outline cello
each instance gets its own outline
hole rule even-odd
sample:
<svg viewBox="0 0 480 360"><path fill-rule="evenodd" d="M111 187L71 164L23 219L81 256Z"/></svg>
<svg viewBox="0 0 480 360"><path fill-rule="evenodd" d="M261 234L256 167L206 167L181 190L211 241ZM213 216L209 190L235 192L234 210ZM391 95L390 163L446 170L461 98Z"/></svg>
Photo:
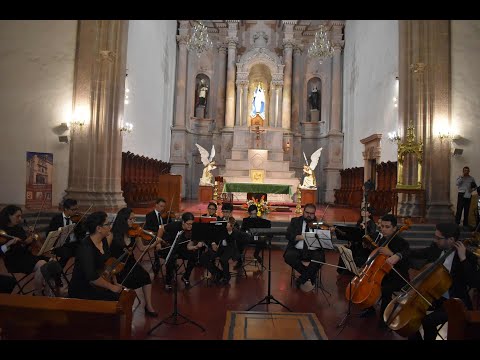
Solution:
<svg viewBox="0 0 480 360"><path fill-rule="evenodd" d="M377 302L381 295L381 284L384 277L386 275L392 270L393 266L386 261L390 257L379 252L380 247L376 247L369 256L366 263L358 275L353 278L351 282L351 286L348 286L345 293L346 299L357 305L362 309L363 309L373 306ZM404 231L409 229L411 225L411 219L405 219L404 225L396 231L384 246L388 248L388 244L399 234Z"/></svg>
<svg viewBox="0 0 480 360"><path fill-rule="evenodd" d="M400 335L406 337L415 333L420 327L427 311L434 301L439 299L451 288L453 281L451 275L443 265L445 260L456 248L452 247L431 264L427 264L419 274L408 284L402 289L402 293L394 298L387 306L384 313L384 320L389 327Z"/></svg>

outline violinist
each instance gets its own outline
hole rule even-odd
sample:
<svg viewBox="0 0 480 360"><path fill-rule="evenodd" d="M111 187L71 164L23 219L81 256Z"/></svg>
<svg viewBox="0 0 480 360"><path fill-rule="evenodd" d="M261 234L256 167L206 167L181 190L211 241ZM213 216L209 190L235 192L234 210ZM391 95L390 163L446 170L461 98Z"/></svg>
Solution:
<svg viewBox="0 0 480 360"><path fill-rule="evenodd" d="M123 287L117 283L108 281L101 276L105 266L106 261L111 257L110 247L113 238L111 232L111 223L108 221L106 212L98 211L90 214L85 221L85 225L89 235L82 239L76 253L75 264L69 288L69 297L74 298L95 300L118 301Z"/></svg>
<svg viewBox="0 0 480 360"><path fill-rule="evenodd" d="M161 234L159 234L159 230L169 223L174 220L168 216L166 209L166 200L162 198L158 198L155 204L155 208L150 212L146 214L144 229L151 231L158 234L161 239ZM159 273L160 267L160 259L155 251L154 258L154 262L152 266L153 271L155 275Z"/></svg>
<svg viewBox="0 0 480 360"><path fill-rule="evenodd" d="M33 255L31 246L34 239L34 234L27 234L20 224L22 223L22 211L18 206L12 205L8 205L1 210L0 215L0 230L2 230L8 235L15 237L17 240L9 245L5 254L5 265L8 271L12 273L20 273L29 274L35 271L34 284L34 294L41 297L45 282L41 269L50 259L47 257Z"/></svg>
<svg viewBox="0 0 480 360"><path fill-rule="evenodd" d="M118 259L124 254L124 249L128 250L129 254L124 262L125 264L123 270L116 275L117 282L122 283L126 287L130 289L135 289L142 288L146 304L145 309L145 315L153 317L157 317L158 313L154 310L151 299L152 285L151 279L149 274L140 264L136 264L136 260L132 252L137 246L141 252L145 251L147 247L143 245L141 237L130 236L129 229L132 229L135 221L135 215L131 208L123 208L118 212L112 227L113 240L110 247L112 256ZM151 247L155 246L156 242L152 242Z"/></svg>
<svg viewBox="0 0 480 360"><path fill-rule="evenodd" d="M199 243L195 245L190 241L192 229L194 221L194 215L190 212L185 212L181 218L181 222L173 222L159 229L158 236L160 240L156 247L158 256L162 258L166 258L169 252L170 248L161 249L165 245L172 245L178 233L183 230L183 232L177 241L175 252L171 255L175 257L167 263L165 282L165 289L168 291L172 289L172 281L175 275L176 267L176 259L179 258L187 261L185 272L181 278L187 288L191 285L189 279L196 263L196 250L200 249L205 244ZM187 249L187 242L189 247Z"/></svg>
<svg viewBox="0 0 480 360"><path fill-rule="evenodd" d="M0 274L0 293L5 293L9 294L12 292L16 285L16 281L14 277L8 275ZM5 254L10 248L13 245L19 241L18 237L4 242L2 240L2 244L0 247L0 256Z"/></svg>
<svg viewBox="0 0 480 360"><path fill-rule="evenodd" d="M214 202L210 202L207 207L207 213L200 215L203 217L214 217L218 219L216 220L222 220L222 218L221 217L217 215L217 204Z"/></svg>
<svg viewBox="0 0 480 360"><path fill-rule="evenodd" d="M287 230L287 236L288 244L284 254L284 258L285 262L296 270L300 275L296 282L296 286L306 292L313 290L318 271L321 266L319 263L310 261L313 260L325 262L325 254L323 249L309 249L305 243L303 233L315 230L309 224L316 222L316 206L310 202L304 206L304 208L302 216L292 218Z"/></svg>
<svg viewBox="0 0 480 360"><path fill-rule="evenodd" d="M435 340L437 333L437 326L444 323L448 320L447 314L442 305L445 300L452 297L456 297L463 301L468 310L472 310L472 303L468 291L470 287L478 287L480 274L478 269L476 256L469 250L465 246L459 239L460 231L459 226L454 223L438 223L436 228L433 241L430 246L422 249L411 250L410 255L411 259L419 259L426 260L427 263L432 263L451 249L455 250L448 255L444 260L443 265L449 273L452 280L452 284L448 291L439 299L432 304L431 312L424 317L422 323L424 333L423 340ZM408 338L412 340L422 340L421 334L418 331Z"/></svg>
<svg viewBox="0 0 480 360"><path fill-rule="evenodd" d="M381 219L381 225L380 230L383 236L378 243L379 249L379 253L384 255L389 256L386 261L390 264L407 280L409 280L408 270L409 266L409 262L408 258L410 251L409 244L405 239L398 235L394 235L397 229L397 218L391 214L385 214ZM394 292L398 291L405 285L405 281L393 270L384 277L381 283L381 296L380 319L378 324L380 328L388 328L383 319L384 310L392 299ZM376 313L374 307L369 307L362 312L360 316L365 317L373 316Z"/></svg>
<svg viewBox="0 0 480 360"><path fill-rule="evenodd" d="M53 250L54 254L60 259L58 261L63 269L70 258L75 256L75 252L79 244L79 240L85 237L85 232L81 224L78 224L70 234L68 238L65 241L64 245ZM63 212L56 214L51 220L47 232L47 236L51 232L59 229L74 223L73 219L78 210L78 205L77 200L68 198L62 202Z"/></svg>

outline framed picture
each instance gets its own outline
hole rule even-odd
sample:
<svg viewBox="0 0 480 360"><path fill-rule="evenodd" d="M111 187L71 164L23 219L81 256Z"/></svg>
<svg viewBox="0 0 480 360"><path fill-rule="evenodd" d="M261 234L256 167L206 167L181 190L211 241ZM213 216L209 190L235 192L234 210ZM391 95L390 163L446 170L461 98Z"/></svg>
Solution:
<svg viewBox="0 0 480 360"><path fill-rule="evenodd" d="M256 183L264 183L265 174L265 170L251 169L250 170L250 176L251 182Z"/></svg>

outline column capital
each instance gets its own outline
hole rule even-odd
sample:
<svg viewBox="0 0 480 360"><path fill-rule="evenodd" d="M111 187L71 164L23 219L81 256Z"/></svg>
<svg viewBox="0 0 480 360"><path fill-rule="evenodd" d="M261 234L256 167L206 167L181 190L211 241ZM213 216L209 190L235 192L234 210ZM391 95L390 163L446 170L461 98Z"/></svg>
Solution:
<svg viewBox="0 0 480 360"><path fill-rule="evenodd" d="M217 42L217 48L219 53L222 54L226 54L227 48L228 47L227 43L223 42L219 42L218 44Z"/></svg>
<svg viewBox="0 0 480 360"><path fill-rule="evenodd" d="M228 43L228 48L236 48L238 44L238 37L237 37L230 36L226 38L226 39Z"/></svg>
<svg viewBox="0 0 480 360"><path fill-rule="evenodd" d="M248 85L249 83L249 81L247 80L236 80L236 84L237 86L241 86Z"/></svg>
<svg viewBox="0 0 480 360"><path fill-rule="evenodd" d="M283 44L284 50L292 50L295 45L295 40L291 39L283 39Z"/></svg>
<svg viewBox="0 0 480 360"><path fill-rule="evenodd" d="M293 50L294 56L298 56L301 55L304 49L304 48L303 44L296 42L293 47Z"/></svg>
<svg viewBox="0 0 480 360"><path fill-rule="evenodd" d="M188 35L176 35L176 39L179 45L186 45L188 41Z"/></svg>

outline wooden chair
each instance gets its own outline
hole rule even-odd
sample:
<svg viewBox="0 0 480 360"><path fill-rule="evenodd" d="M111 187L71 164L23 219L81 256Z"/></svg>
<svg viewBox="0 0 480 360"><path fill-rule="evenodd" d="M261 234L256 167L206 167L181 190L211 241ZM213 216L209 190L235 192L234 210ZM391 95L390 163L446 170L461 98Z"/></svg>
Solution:
<svg viewBox="0 0 480 360"><path fill-rule="evenodd" d="M1 339L83 339L130 339L131 335L132 315L132 308L135 297L135 290L124 290L121 295L119 301L108 301L62 298L36 297L17 295L0 294L0 317Z"/></svg>

